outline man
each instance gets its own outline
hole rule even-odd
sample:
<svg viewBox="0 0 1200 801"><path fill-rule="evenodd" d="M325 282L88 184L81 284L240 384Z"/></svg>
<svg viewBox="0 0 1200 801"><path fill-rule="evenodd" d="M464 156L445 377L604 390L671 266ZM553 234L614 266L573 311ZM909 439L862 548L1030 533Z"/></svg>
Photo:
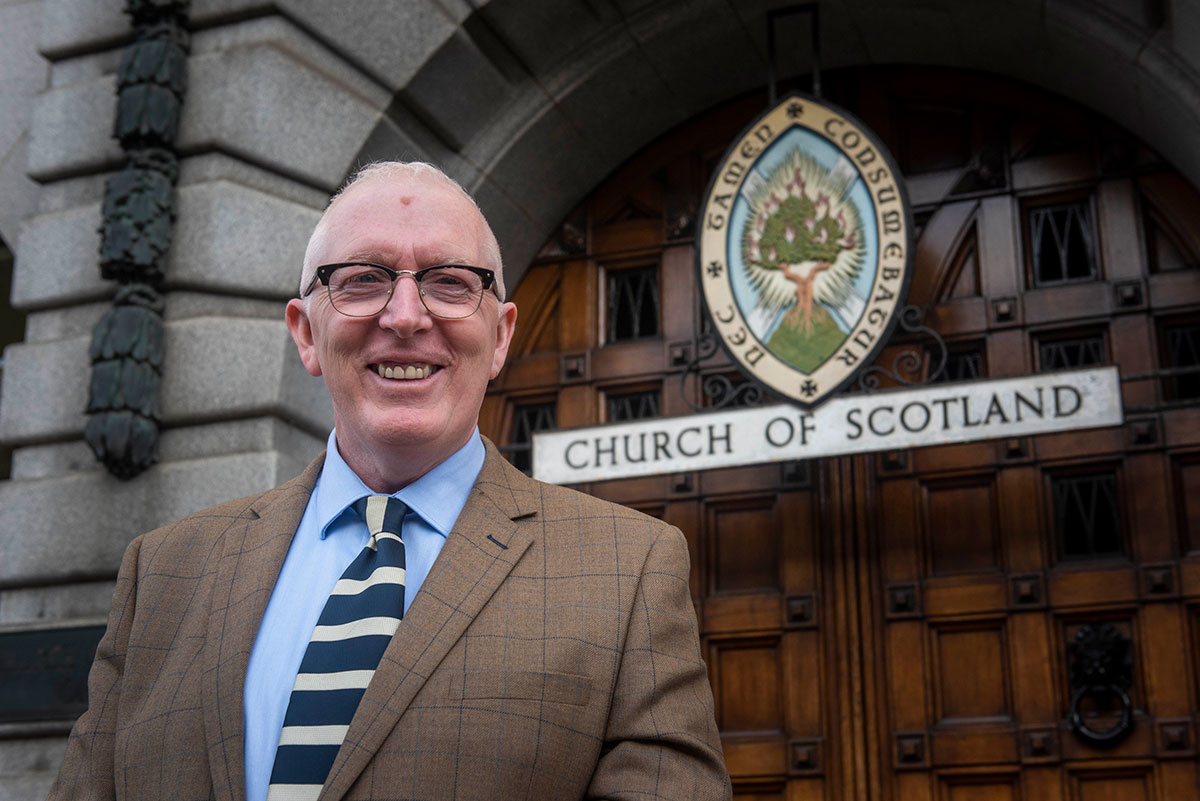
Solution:
<svg viewBox="0 0 1200 801"><path fill-rule="evenodd" d="M506 463L475 427L486 386L504 364L518 312L505 298L499 248L477 207L460 187L430 165L389 163L367 167L331 203L308 243L299 297L289 302L285 319L307 371L324 379L332 398L335 426L326 451L298 478L265 493L209 509L133 540L123 560L108 626L89 679L89 709L75 726L52 798L223 799L411 799L726 798L730 795L687 586L688 557L680 532L636 512L530 479Z"/></svg>

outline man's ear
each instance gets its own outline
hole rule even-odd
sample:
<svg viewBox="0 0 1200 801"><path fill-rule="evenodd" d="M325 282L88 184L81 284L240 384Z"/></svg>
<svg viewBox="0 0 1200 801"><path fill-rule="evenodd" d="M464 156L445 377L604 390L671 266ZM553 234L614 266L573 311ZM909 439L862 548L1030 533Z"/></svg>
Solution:
<svg viewBox="0 0 1200 801"><path fill-rule="evenodd" d="M314 339L312 325L307 311L305 302L301 299L293 298L288 302L285 313L285 318L288 329L295 344L302 362L311 376L318 377L322 375L317 349Z"/></svg>
<svg viewBox="0 0 1200 801"><path fill-rule="evenodd" d="M497 325L497 336L493 362L489 376L489 380L495 378L503 367L505 363L509 347L512 341L517 315L517 307L511 301L500 304Z"/></svg>

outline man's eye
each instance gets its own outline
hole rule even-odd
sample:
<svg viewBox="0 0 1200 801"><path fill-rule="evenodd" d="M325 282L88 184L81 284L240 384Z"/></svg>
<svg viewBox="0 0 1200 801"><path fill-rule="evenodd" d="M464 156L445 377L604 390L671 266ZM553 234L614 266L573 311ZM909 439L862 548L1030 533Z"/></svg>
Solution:
<svg viewBox="0 0 1200 801"><path fill-rule="evenodd" d="M388 278L378 270L365 270L336 275L334 284L343 290L372 290L389 284Z"/></svg>

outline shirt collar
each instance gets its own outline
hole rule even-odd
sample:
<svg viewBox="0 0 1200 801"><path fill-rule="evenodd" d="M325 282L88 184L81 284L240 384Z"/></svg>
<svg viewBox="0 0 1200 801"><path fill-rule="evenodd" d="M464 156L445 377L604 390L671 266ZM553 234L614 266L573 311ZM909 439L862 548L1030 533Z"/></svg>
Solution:
<svg viewBox="0 0 1200 801"><path fill-rule="evenodd" d="M484 461L485 450L477 427L465 444L448 458L415 481L392 495L403 501L431 527L444 537L448 536L464 506ZM325 538L329 526L343 514L352 503L362 497L374 494L344 461L337 448L335 429L329 435L323 469L314 491L321 539Z"/></svg>

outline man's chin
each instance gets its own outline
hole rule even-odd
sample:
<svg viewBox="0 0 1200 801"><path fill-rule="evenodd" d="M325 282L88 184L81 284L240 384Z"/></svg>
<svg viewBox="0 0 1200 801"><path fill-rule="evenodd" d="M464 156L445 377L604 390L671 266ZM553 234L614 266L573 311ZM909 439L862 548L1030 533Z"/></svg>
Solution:
<svg viewBox="0 0 1200 801"><path fill-rule="evenodd" d="M380 447L390 450L396 449L428 451L449 448L449 453L442 454L443 458L450 456L457 447L450 441L454 439L445 420L440 418L432 419L422 415L405 415L377 422L366 427L366 436L359 437L365 448Z"/></svg>

